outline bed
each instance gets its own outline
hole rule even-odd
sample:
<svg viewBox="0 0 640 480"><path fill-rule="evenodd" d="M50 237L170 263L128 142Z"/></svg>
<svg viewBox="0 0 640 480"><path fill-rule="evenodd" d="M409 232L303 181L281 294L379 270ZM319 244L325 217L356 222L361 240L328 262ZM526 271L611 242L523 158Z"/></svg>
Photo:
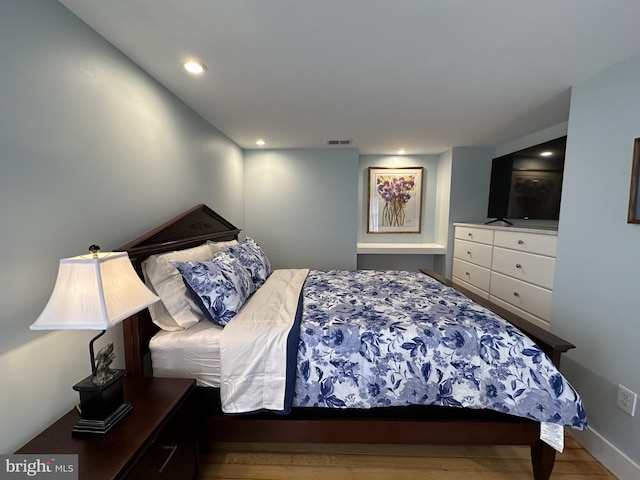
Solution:
<svg viewBox="0 0 640 480"><path fill-rule="evenodd" d="M284 412L259 412L242 415L223 415L221 397L228 398L224 380L222 389L207 385L216 385L216 378L203 376L198 389L202 436L207 441L215 441L414 444L530 445L534 479L548 479L554 466L556 450L541 438L541 429L548 423L478 407L464 408L452 401L452 406L416 405L407 406L388 404L381 408L315 408L285 405ZM143 276L143 264L150 256L193 248L208 242L223 245L227 242L237 242L240 230L205 205L198 205L119 249L127 251L136 270ZM154 375L149 345L171 339L171 335L161 331L152 321L148 311L143 311L124 321L124 333L127 376ZM516 327L527 335L546 354L546 358L558 367L562 353L574 348L572 344L458 287L452 292L468 301L474 311L490 310L509 322L508 328ZM170 341L161 357L156 352L154 363L167 365L165 373L198 378L198 374L172 367ZM430 288L449 291L453 287L448 280L432 272L422 270L419 274ZM587 422L578 397L579 427L584 428ZM190 335L208 327L206 321L184 331ZM223 330L229 339L236 330L236 322L230 322ZM197 352L199 340L193 340L186 351ZM410 352L412 342L410 336L401 343ZM310 406L318 395L316 391L307 400ZM291 341L298 345L304 340L295 336ZM217 341L219 330L207 342ZM325 391L323 398L336 398ZM214 365L221 360L214 358L209 363ZM312 377L306 369L302 376ZM367 355L377 354L374 347ZM319 285L329 280L321 277ZM290 376L287 388L292 389ZM426 370L424 362L418 369ZM567 384L563 383L563 389L568 390ZM527 352L533 351L525 346Z"/></svg>

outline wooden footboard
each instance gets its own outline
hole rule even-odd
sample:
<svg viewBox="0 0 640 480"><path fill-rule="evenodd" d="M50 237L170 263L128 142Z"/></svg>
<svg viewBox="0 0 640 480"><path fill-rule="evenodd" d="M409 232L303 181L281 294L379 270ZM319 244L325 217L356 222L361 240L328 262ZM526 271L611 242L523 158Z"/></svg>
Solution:
<svg viewBox="0 0 640 480"><path fill-rule="evenodd" d="M421 269L420 272L430 276L438 281L459 291L472 300L497 314L518 328L538 344L538 345L552 361L559 368L562 353L575 348L575 345L524 319L513 313L497 305L458 285L454 285L451 281L436 273L426 269Z"/></svg>
<svg viewBox="0 0 640 480"><path fill-rule="evenodd" d="M203 418L201 433L203 444L214 442L340 443L381 444L462 445L530 445L533 477L537 480L548 480L553 469L556 451L539 439L540 427L538 423L514 417L501 419L488 418L483 411L474 415L463 415L459 418L452 417L443 419L433 418L393 419L359 418L323 418L299 416L291 417L253 418L249 416L231 416L217 415Z"/></svg>

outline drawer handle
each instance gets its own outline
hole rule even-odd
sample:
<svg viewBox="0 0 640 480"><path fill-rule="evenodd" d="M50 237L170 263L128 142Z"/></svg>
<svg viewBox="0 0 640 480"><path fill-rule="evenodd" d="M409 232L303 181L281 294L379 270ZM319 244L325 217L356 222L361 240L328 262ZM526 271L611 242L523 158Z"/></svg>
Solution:
<svg viewBox="0 0 640 480"><path fill-rule="evenodd" d="M520 245L524 244L524 241L523 240L519 240L516 242Z"/></svg>
<svg viewBox="0 0 640 480"><path fill-rule="evenodd" d="M473 238L473 234L472 233L468 233L468 237L471 238Z"/></svg>
<svg viewBox="0 0 640 480"><path fill-rule="evenodd" d="M470 251L465 252L469 255L467 256L471 256L471 251Z"/></svg>
<svg viewBox="0 0 640 480"><path fill-rule="evenodd" d="M470 273L469 272L465 272L465 275L468 277L470 277Z"/></svg>
<svg viewBox="0 0 640 480"><path fill-rule="evenodd" d="M521 264L517 263L515 266L517 269L521 269L522 268Z"/></svg>
<svg viewBox="0 0 640 480"><path fill-rule="evenodd" d="M519 297L520 296L519 292L515 291L514 290L513 294L515 297Z"/></svg>
<svg viewBox="0 0 640 480"><path fill-rule="evenodd" d="M158 474L161 474L169 463L171 459L175 453L178 447L177 445L169 445L160 447L163 451L164 450L168 451L167 456L164 462L160 468L158 470Z"/></svg>

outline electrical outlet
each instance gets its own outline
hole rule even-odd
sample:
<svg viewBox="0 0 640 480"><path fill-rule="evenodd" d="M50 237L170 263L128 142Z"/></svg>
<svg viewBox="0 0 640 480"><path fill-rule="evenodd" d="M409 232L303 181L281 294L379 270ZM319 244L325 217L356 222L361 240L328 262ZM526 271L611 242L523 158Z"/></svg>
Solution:
<svg viewBox="0 0 640 480"><path fill-rule="evenodd" d="M637 394L628 389L622 385L618 385L618 390L616 404L620 409L634 417L637 398Z"/></svg>

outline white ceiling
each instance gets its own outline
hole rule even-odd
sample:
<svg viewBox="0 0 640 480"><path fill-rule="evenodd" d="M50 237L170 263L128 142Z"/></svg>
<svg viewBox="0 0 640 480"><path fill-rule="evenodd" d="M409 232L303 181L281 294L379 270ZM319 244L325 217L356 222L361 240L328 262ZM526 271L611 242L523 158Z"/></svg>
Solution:
<svg viewBox="0 0 640 480"><path fill-rule="evenodd" d="M255 140L265 138L267 148L324 148L330 139L351 139L362 154L392 154L402 147L415 154L439 153L454 146L495 146L568 120L570 87L601 70L640 51L640 0L93 0L59 0L64 5L207 120L243 148L256 148ZM187 57L199 57L209 68L204 76L193 78L180 69L180 62Z"/></svg>

